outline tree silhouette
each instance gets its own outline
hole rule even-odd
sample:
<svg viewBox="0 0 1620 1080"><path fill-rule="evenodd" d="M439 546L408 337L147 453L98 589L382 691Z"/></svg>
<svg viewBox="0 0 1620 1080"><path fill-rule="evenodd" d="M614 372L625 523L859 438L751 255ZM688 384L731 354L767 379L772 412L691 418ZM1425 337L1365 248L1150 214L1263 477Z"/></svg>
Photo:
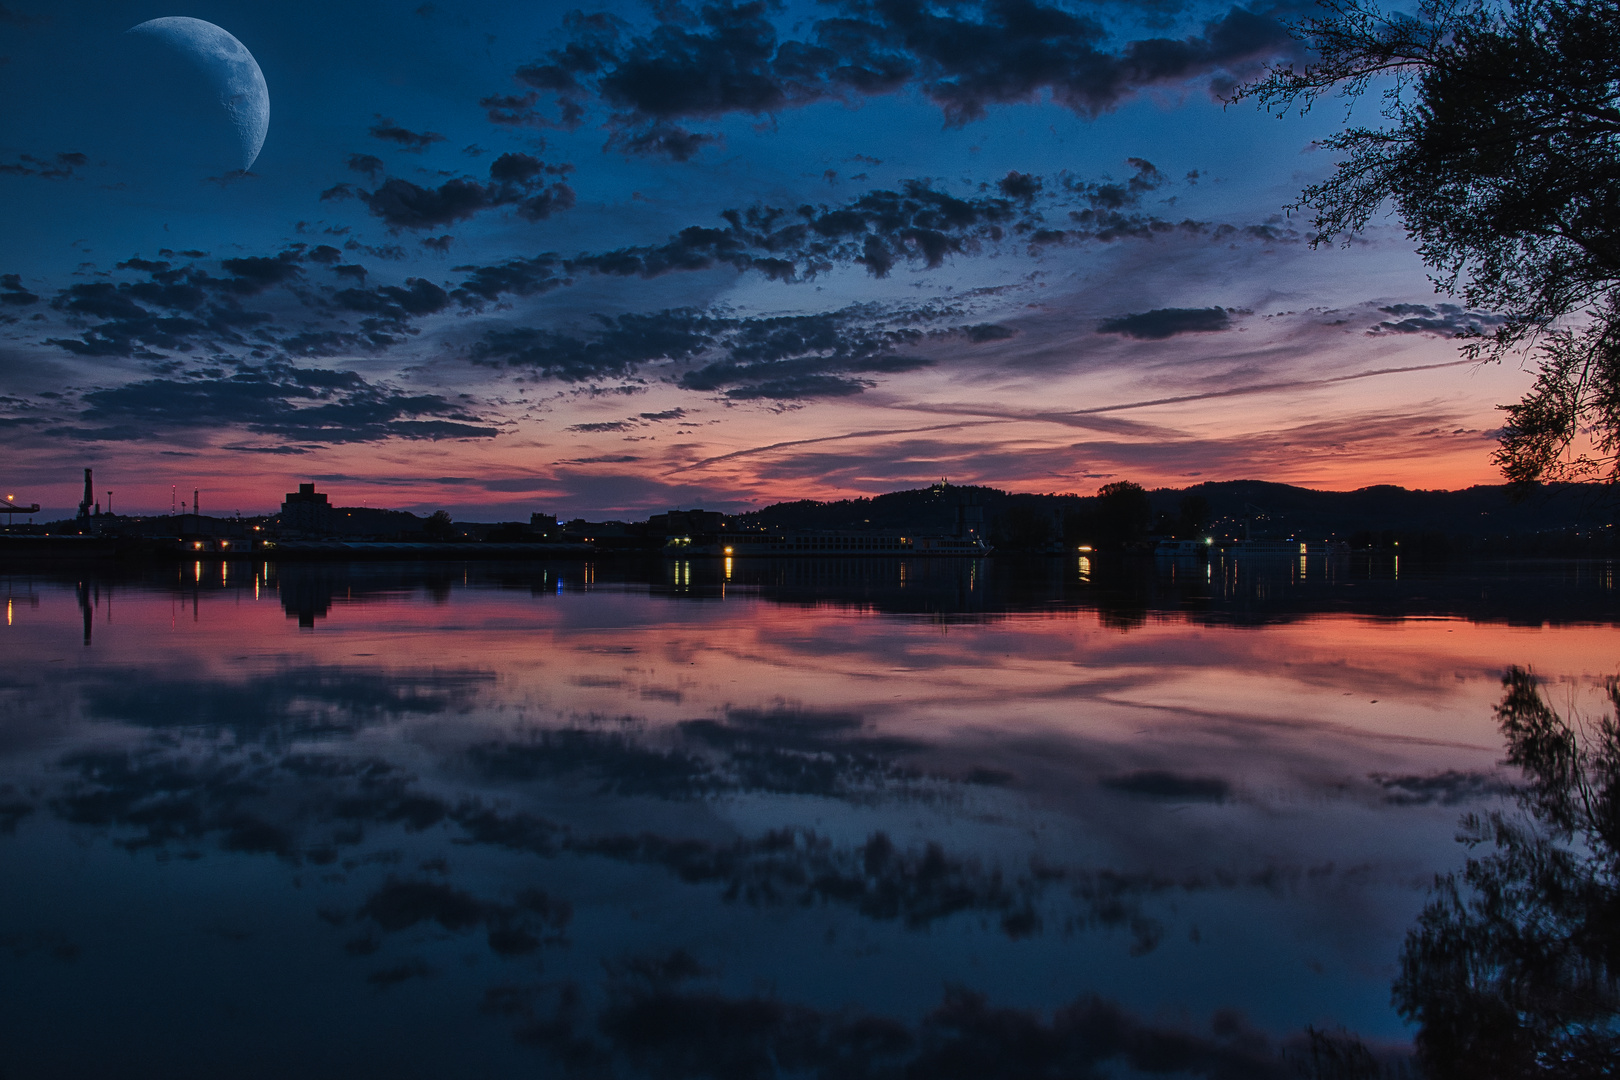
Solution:
<svg viewBox="0 0 1620 1080"><path fill-rule="evenodd" d="M1199 539L1208 528L1211 516L1211 509L1207 498L1197 494L1184 495L1179 504L1179 512L1176 528L1176 536L1181 539Z"/></svg>
<svg viewBox="0 0 1620 1080"><path fill-rule="evenodd" d="M1358 233L1386 201L1392 203L1439 288L1507 318L1487 334L1484 320L1461 332L1470 356L1499 359L1510 350L1536 349L1538 381L1518 404L1509 406L1495 461L1519 485L1543 479L1620 479L1620 0L1419 0L1416 15L1384 11L1372 0L1323 0L1324 14L1292 27L1316 58L1305 66L1283 65L1236 96L1255 98L1276 114L1307 110L1331 93L1354 101L1378 87L1384 124L1349 127L1321 144L1344 155L1330 178L1306 188L1296 206L1313 210L1314 244Z"/></svg>
<svg viewBox="0 0 1620 1080"><path fill-rule="evenodd" d="M1403 1015L1421 1025L1416 1040L1419 1063L1431 1079L1555 1077L1568 1080L1620 1076L1620 731L1612 714L1578 730L1547 703L1529 672L1515 667L1504 678L1507 691L1496 712L1508 749L1506 762L1523 770L1519 816L1495 813L1465 816L1460 839L1472 848L1491 845L1487 854L1469 858L1461 874L1443 876L1405 943L1393 1000ZM1609 696L1620 716L1620 683L1610 680Z"/></svg>
<svg viewBox="0 0 1620 1080"><path fill-rule="evenodd" d="M453 538L455 534L453 522L449 513L444 510L437 510L424 521L423 532L431 540L448 540Z"/></svg>
<svg viewBox="0 0 1620 1080"><path fill-rule="evenodd" d="M1095 508L1098 539L1106 546L1119 546L1128 544L1145 536L1152 522L1152 507L1145 489L1133 482L1121 481L1103 485L1096 494Z"/></svg>

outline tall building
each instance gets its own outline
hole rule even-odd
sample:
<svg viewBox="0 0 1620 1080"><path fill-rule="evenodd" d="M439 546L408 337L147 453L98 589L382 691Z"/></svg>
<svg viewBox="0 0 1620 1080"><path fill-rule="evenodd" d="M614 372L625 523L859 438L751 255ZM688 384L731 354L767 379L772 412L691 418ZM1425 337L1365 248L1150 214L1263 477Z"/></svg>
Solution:
<svg viewBox="0 0 1620 1080"><path fill-rule="evenodd" d="M287 493L281 508L280 522L283 528L316 533L328 533L333 529L332 507L326 494L316 492L314 483L299 484L299 492Z"/></svg>

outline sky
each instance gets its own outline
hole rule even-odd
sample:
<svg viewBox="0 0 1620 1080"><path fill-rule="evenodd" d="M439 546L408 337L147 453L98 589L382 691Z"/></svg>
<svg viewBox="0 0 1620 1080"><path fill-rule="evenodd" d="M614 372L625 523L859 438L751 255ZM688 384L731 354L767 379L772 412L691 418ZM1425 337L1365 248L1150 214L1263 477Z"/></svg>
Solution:
<svg viewBox="0 0 1620 1080"><path fill-rule="evenodd" d="M205 513L265 512L312 479L338 503L521 521L531 512L634 518L677 506L739 511L785 499L865 496L937 481L1084 495L1118 479L1156 487L1250 478L1341 490L1382 483L1441 489L1500 481L1490 460L1501 413L1532 381L1515 363L1477 366L1459 355L1455 334L1496 320L1437 293L1397 220L1381 218L1350 244L1310 246L1308 217L1287 207L1334 165L1314 144L1347 121L1341 102L1282 119L1225 98L1272 63L1302 58L1282 24L1314 10L1310 0L1239 6L1165 0L853 0L703 4L378 0L197 1L181 7L117 0L4 0L0 15L0 306L0 482L21 501L64 510L78 503L85 467L118 513L162 512L199 489ZM130 27L168 15L211 21L251 51L269 88L269 131L250 169L215 88L193 58Z"/></svg>

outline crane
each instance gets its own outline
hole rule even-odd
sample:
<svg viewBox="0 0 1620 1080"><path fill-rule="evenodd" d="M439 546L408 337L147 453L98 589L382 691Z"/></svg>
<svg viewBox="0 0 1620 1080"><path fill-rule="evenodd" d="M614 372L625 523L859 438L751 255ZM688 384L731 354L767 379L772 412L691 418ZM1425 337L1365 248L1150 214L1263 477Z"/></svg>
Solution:
<svg viewBox="0 0 1620 1080"><path fill-rule="evenodd" d="M17 513L32 514L40 512L41 506L37 503L26 505L15 503L15 494L6 494L3 508L8 516L7 524L8 530L12 523L12 514Z"/></svg>

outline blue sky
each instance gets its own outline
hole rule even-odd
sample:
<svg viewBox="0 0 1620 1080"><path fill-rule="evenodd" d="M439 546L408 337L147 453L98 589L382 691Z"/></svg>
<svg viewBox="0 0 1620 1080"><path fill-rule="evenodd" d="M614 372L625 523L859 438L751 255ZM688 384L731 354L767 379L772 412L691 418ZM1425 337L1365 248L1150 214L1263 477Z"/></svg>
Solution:
<svg viewBox="0 0 1620 1080"><path fill-rule="evenodd" d="M1441 488L1489 481L1497 404L1515 399L1529 378L1516 368L1459 366L1453 333L1491 320L1435 295L1398 224L1382 221L1348 248L1312 248L1286 205L1333 164L1312 143L1344 121L1340 107L1280 120L1221 98L1297 48L1281 27L1309 4L1056 3L547 4L382 2L149 4L7 1L0 11L0 195L7 237L0 273L0 426L8 442L6 481L24 499L69 507L87 465L124 511L167 509L171 487L203 489L213 509L269 510L297 480L314 478L342 503L437 508L491 520L532 511L634 516L681 504L737 509L785 498L871 493L949 478L1022 490L1088 492L1113 479L1165 485L1254 477L1341 489L1380 481ZM188 60L124 34L145 19L179 15L215 22L254 53L271 92L270 132L250 174L233 173L228 121Z"/></svg>

